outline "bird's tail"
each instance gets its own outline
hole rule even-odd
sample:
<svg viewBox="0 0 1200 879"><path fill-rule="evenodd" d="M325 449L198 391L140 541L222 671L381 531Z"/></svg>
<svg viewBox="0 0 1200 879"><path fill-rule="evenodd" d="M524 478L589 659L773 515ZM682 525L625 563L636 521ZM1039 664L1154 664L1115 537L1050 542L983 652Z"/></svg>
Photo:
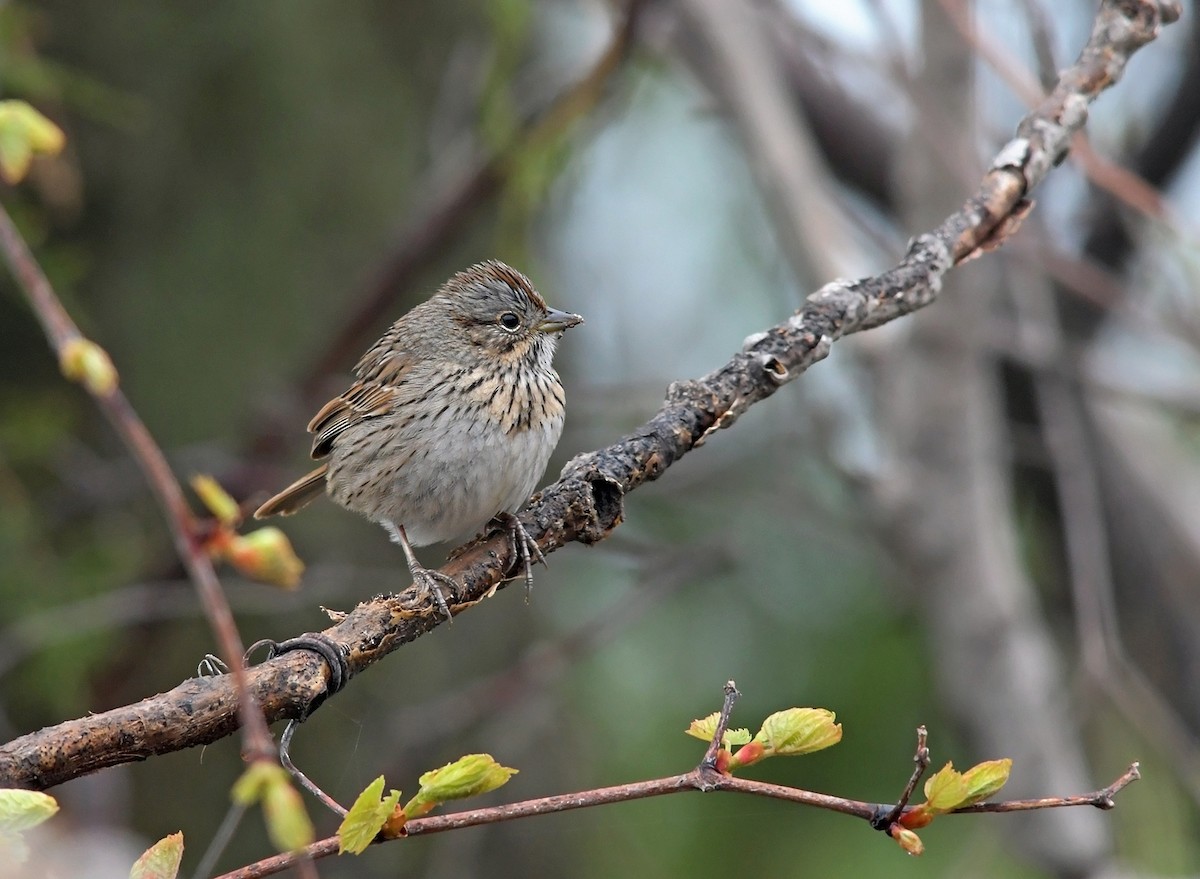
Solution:
<svg viewBox="0 0 1200 879"><path fill-rule="evenodd" d="M290 485L261 505L254 514L255 519L262 519L275 515L290 515L298 511L308 504L318 495L324 491L328 464L323 464L310 473Z"/></svg>

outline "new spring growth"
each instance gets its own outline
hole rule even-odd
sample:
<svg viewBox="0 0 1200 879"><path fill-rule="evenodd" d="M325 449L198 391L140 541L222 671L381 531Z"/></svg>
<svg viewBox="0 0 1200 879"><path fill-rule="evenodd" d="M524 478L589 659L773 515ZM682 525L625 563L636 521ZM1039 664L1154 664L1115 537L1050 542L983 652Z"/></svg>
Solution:
<svg viewBox="0 0 1200 879"><path fill-rule="evenodd" d="M91 393L100 397L106 397L116 389L119 381L118 373L111 359L105 349L89 339L79 337L67 341L62 347L59 353L60 370L66 378L84 386Z"/></svg>
<svg viewBox="0 0 1200 879"><path fill-rule="evenodd" d="M65 135L60 128L26 102L18 100L2 100L0 104L0 178L10 184L16 184L26 176L35 155L58 155L65 143Z"/></svg>
<svg viewBox="0 0 1200 879"><path fill-rule="evenodd" d="M717 757L717 769L725 774L772 756L798 756L822 750L840 742L842 735L842 725L835 722L835 715L831 710L820 708L790 708L774 713L765 719L759 731L752 737L746 728L727 730L722 741L722 748ZM693 721L685 733L701 740L710 741L715 732L719 714L714 713L705 718Z"/></svg>
<svg viewBox="0 0 1200 879"><path fill-rule="evenodd" d="M298 851L313 841L314 833L313 826L306 812L299 792L292 786L290 777L284 767L269 761L255 761L243 774L235 784L231 792L232 800L247 807L262 802L268 833L278 851Z"/></svg>
<svg viewBox="0 0 1200 879"><path fill-rule="evenodd" d="M1007 783L1013 760L1006 758L979 763L964 773L957 772L950 762L926 781L924 788L926 801L903 814L898 822L909 829L916 829L927 825L937 816L986 800L998 792Z"/></svg>
<svg viewBox="0 0 1200 879"><path fill-rule="evenodd" d="M340 853L360 854L377 838L388 839L403 835L406 820L425 815L446 801L476 796L492 791L505 784L518 770L503 766L488 754L470 754L440 768L425 773L419 778L420 790L402 809L398 807L400 791L392 789L387 797L383 797L384 777L380 776L361 793L345 816L338 830Z"/></svg>
<svg viewBox="0 0 1200 879"><path fill-rule="evenodd" d="M227 562L244 575L258 581L292 590L298 586L305 566L296 554L286 534L276 527L263 527L244 535L238 534L236 530L243 517L239 505L210 475L196 475L189 481L194 491L216 520L216 528L204 537L205 550L213 557Z"/></svg>

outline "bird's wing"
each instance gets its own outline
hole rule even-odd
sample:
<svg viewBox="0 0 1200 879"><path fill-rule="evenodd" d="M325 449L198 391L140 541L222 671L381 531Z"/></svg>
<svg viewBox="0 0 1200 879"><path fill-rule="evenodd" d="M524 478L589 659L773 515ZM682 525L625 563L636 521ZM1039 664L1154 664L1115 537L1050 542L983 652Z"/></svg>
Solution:
<svg viewBox="0 0 1200 879"><path fill-rule="evenodd" d="M308 424L308 432L312 433L312 458L323 458L328 454L343 431L363 420L394 411L412 391L410 384L418 361L410 355L388 350L389 336L385 336L359 362L354 371L359 378L345 393L324 404Z"/></svg>
<svg viewBox="0 0 1200 879"><path fill-rule="evenodd" d="M364 420L387 413L397 394L396 389L375 383L356 383L348 391L325 404L309 423L307 430L315 435L311 452L313 459L327 456L338 436L349 427Z"/></svg>

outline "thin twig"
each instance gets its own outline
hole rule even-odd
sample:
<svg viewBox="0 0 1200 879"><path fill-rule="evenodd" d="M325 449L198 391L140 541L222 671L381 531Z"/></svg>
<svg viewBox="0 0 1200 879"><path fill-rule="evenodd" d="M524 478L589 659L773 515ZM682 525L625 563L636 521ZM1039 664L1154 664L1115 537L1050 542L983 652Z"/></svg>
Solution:
<svg viewBox="0 0 1200 879"><path fill-rule="evenodd" d="M919 781L930 765L930 754L927 744L927 728L922 724L917 730L917 746L913 757L914 768L900 798L892 809L882 815L877 819L871 822L876 829L887 829L897 822L905 810Z"/></svg>
<svg viewBox="0 0 1200 879"><path fill-rule="evenodd" d="M1133 781L1140 779L1140 767L1138 762L1133 762L1120 777L1107 787L1087 794L1061 797L1052 797L1006 801L994 803L980 803L954 810L949 814L971 814L1038 810L1042 809L1081 806L1092 806L1102 810L1110 810L1116 807L1114 796Z"/></svg>
<svg viewBox="0 0 1200 879"><path fill-rule="evenodd" d="M163 511L177 552L195 586L212 629L233 675L244 734L244 758L249 762L260 759L274 760L275 749L265 720L248 688L242 656L244 649L234 619L210 560L193 536L193 518L181 488L160 448L118 385L105 392L89 389L98 406L124 442L146 477ZM42 325L54 351L61 361L66 347L85 338L66 311L6 210L0 204L0 247L11 271Z"/></svg>
<svg viewBox="0 0 1200 879"><path fill-rule="evenodd" d="M333 812L343 817L347 814L347 810L328 794L305 775L293 762L290 755L290 747L292 738L296 730L300 725L300 721L292 719L288 723L280 739L279 748L279 756L281 764L298 782L324 805Z"/></svg>
<svg viewBox="0 0 1200 879"><path fill-rule="evenodd" d="M716 770L718 753L721 749L733 707L740 695L734 683L731 679L725 684L723 704L708 748L700 765L700 769Z"/></svg>

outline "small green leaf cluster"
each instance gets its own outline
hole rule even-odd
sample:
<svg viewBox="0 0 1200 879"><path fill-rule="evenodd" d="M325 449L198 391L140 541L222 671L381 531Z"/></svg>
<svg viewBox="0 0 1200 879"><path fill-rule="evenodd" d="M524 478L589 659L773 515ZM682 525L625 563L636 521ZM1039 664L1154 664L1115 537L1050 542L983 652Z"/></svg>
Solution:
<svg viewBox="0 0 1200 879"><path fill-rule="evenodd" d="M998 792L1008 780L1012 764L1011 758L981 762L962 774L955 770L951 761L927 780L924 786L925 802L905 811L888 832L908 854L918 855L923 852L923 844L914 830L928 825L935 817L984 801Z"/></svg>
<svg viewBox="0 0 1200 879"><path fill-rule="evenodd" d="M1006 758L979 763L963 773L956 771L951 761L926 781L924 788L926 801L905 813L900 820L903 825L911 829L927 826L937 815L946 814L958 809L984 801L998 792L1008 780L1012 764L1011 759Z"/></svg>
<svg viewBox="0 0 1200 879"><path fill-rule="evenodd" d="M226 561L244 575L260 582L290 590L298 588L305 566L295 552L290 541L284 532L273 526L259 528L246 534L239 534L236 530L244 518L239 505L214 478L208 475L199 474L192 477L191 485L196 494L215 519L214 528L204 537L203 544L206 552L215 559Z"/></svg>
<svg viewBox="0 0 1200 879"><path fill-rule="evenodd" d="M339 853L359 854L377 838L388 839L402 835L407 820L423 816L447 801L477 796L494 790L505 784L518 770L503 766L487 754L470 754L440 768L425 773L419 779L419 791L402 808L398 808L401 792L394 789L384 798L384 776L377 777L358 797L339 827Z"/></svg>
<svg viewBox="0 0 1200 879"><path fill-rule="evenodd" d="M840 742L842 737L842 725L835 722L835 713L825 708L793 708L774 713L766 718L757 733L752 738L748 729L742 728L725 731L717 757L717 769L724 774L731 774L735 770L774 756L798 756L822 750ZM685 732L689 735L702 740L711 741L716 732L719 714L714 713L705 718L694 720Z"/></svg>

